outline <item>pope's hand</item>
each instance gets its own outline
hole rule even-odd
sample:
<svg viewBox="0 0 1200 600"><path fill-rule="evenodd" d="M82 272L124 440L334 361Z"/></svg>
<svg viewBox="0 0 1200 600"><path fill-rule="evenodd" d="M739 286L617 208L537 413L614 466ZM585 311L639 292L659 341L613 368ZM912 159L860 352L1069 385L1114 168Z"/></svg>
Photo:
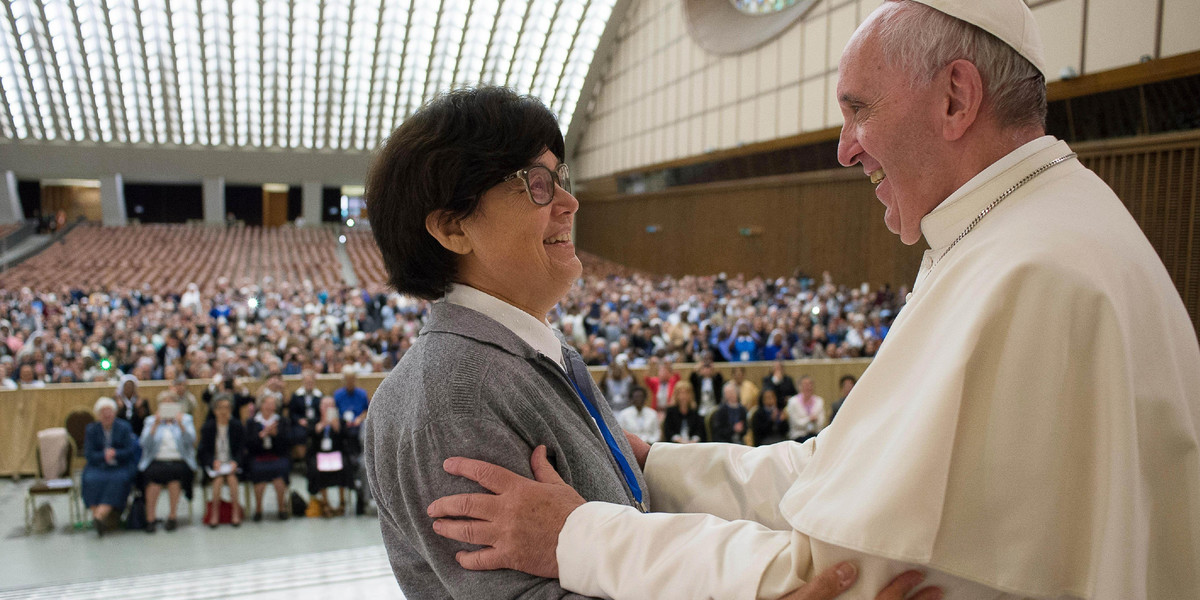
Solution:
<svg viewBox="0 0 1200 600"><path fill-rule="evenodd" d="M844 562L833 566L815 577L800 588L784 596L781 600L832 600L848 589L857 580L857 569L852 563ZM908 571L896 577L876 596L876 600L939 600L943 597L940 588L931 587L925 588L912 596L907 595L923 581L924 575L918 571Z"/></svg>
<svg viewBox="0 0 1200 600"><path fill-rule="evenodd" d="M484 547L474 551L461 551L456 556L457 563L469 570L511 569L546 578L558 578L556 551L559 534L569 514L586 501L573 489L564 483L547 459L545 446L539 446L534 451L530 461L535 480L528 479L501 467L477 460L455 457L446 460L443 465L445 472L475 481L494 494L463 494L439 498L428 507L428 515L434 518L433 530L443 537Z"/></svg>

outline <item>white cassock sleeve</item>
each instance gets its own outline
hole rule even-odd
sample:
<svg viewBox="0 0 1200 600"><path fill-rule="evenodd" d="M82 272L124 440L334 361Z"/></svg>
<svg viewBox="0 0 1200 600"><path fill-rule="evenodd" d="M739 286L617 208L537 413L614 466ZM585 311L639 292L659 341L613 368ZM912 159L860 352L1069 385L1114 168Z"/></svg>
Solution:
<svg viewBox="0 0 1200 600"><path fill-rule="evenodd" d="M813 576L813 563L831 565L844 560L854 561L859 568L859 581L839 598L869 600L898 574L917 567L926 573L926 584L940 586L948 597L975 600L1006 600L1018 598L995 589L912 564L869 555L818 541L791 529L779 511L779 499L806 464L816 439L800 444L787 442L754 449L730 444L655 444L647 461L647 481L658 512L643 515L631 507L595 502L585 504L570 515L559 537L557 554L562 588L584 595L620 599L776 599L798 588ZM603 547L597 547L594 540L604 540Z"/></svg>
<svg viewBox="0 0 1200 600"><path fill-rule="evenodd" d="M654 444L644 470L656 512L643 515L633 508L593 501L572 512L560 534L557 554L564 588L592 596L620 598L732 598L752 600L761 592L772 599L802 585L799 567L812 564L806 537L793 531L778 509L781 498L811 455L813 440L805 444L785 443L756 448L727 444ZM587 541L599 539L620 552L599 552ZM687 565L705 565L699 569L688 569Z"/></svg>

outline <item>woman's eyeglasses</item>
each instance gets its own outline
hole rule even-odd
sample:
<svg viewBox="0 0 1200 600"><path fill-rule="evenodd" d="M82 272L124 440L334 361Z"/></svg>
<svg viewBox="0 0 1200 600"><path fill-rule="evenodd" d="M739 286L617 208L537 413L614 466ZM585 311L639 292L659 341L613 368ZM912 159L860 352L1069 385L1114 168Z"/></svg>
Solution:
<svg viewBox="0 0 1200 600"><path fill-rule="evenodd" d="M506 177L501 181L506 182L516 179L521 180L530 199L535 205L546 206L552 202L556 187L560 186L569 193L573 193L568 165L562 162L554 171L542 165L537 165L520 170Z"/></svg>

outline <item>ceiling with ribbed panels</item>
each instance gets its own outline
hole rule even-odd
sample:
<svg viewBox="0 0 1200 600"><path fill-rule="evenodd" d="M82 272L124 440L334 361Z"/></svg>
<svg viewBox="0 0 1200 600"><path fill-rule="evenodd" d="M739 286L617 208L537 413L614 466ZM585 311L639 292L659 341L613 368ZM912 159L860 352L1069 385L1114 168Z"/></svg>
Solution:
<svg viewBox="0 0 1200 600"><path fill-rule="evenodd" d="M584 80L616 0L3 0L0 61L0 139L149 146L180 146L338 150L371 150L421 104L442 90L481 83L505 85L540 98L559 116L564 133L570 125Z"/></svg>

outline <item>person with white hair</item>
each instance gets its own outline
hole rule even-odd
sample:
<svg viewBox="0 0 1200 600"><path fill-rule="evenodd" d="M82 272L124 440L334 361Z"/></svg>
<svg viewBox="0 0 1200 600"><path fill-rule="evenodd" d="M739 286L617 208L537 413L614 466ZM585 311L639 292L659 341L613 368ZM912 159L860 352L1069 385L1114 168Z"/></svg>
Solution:
<svg viewBox="0 0 1200 600"><path fill-rule="evenodd" d="M117 418L117 404L112 398L100 397L94 405L93 412L97 420L85 428L84 455L87 461L81 477L81 494L84 504L92 512L94 529L101 537L108 526L109 515L119 515L123 510L131 491L140 453L140 447L129 422Z"/></svg>
<svg viewBox="0 0 1200 600"><path fill-rule="evenodd" d="M884 222L905 244L928 243L911 296L833 425L802 445L789 442L753 449L724 444L647 446L631 438L660 514L573 497L548 464L531 464L536 482L479 461L452 457L445 471L482 483L496 495L443 497L427 508L443 536L480 547L457 556L470 569L515 568L558 576L564 590L609 598L778 598L836 561L855 560L862 576L843 597L861 599L897 573L917 566L948 598L999 600L1030 598L1121 600L1200 597L1200 345L1179 294L1156 252L1118 197L1061 141L1045 134L1045 67L1037 22L1024 0L888 0L866 18L842 53L836 95L844 117L837 156L844 166L860 165L886 208ZM661 556L687 556L687 569L657 568Z"/></svg>

